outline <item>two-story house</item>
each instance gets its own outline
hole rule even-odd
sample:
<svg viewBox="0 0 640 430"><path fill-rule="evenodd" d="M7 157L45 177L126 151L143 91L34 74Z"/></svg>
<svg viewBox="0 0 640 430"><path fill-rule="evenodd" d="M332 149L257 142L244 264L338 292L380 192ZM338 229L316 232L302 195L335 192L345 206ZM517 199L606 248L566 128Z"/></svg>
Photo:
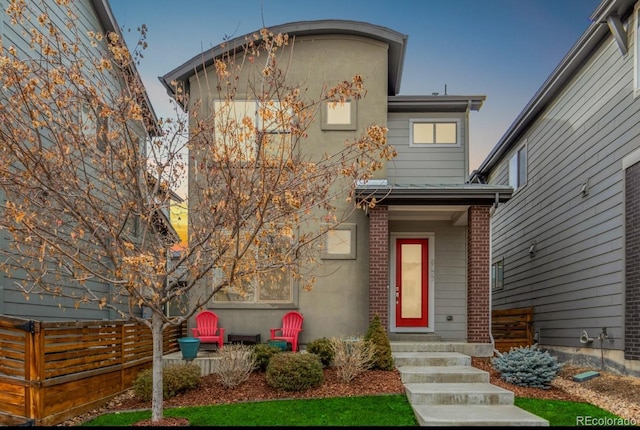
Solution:
<svg viewBox="0 0 640 430"><path fill-rule="evenodd" d="M513 199L496 209L491 221L492 263L496 275L492 287L493 309L534 307L534 333L539 344L561 359L571 359L636 375L640 374L640 156L640 3L633 0L603 0L593 13L590 25L514 121L472 177L480 183L513 186Z"/></svg>
<svg viewBox="0 0 640 430"><path fill-rule="evenodd" d="M408 36L387 28L363 22L335 20L320 20L284 24L267 29L274 34L283 33L295 39L295 49L287 66L287 83L292 86L304 85L313 95L324 87L358 74L364 78L367 95L356 103L347 101L340 115L330 115L324 107L318 120L310 127L305 145L311 153L316 147L328 152L337 151L346 139L364 131L369 123L388 127L388 138L398 154L374 179L357 187L358 195L375 196L378 202L374 208L358 211L330 234L338 240L326 240L315 288L307 293L292 281L274 301L254 293L243 300L234 300L218 295L208 304L219 316L228 333L260 333L263 340L268 339L269 327L278 327L283 313L292 308L304 314L304 330L299 341L303 344L316 338L365 333L373 316L378 315L392 339L406 337L490 343L490 308L489 214L491 206L507 201L513 192L508 185L469 184L469 114L481 108L486 96L470 95L399 95L403 64ZM246 42L242 36L195 56L159 78L171 96L183 102L173 91L177 82L189 97L183 107L189 111L199 100L215 98L214 90L206 94L206 76L215 76L213 61ZM195 175L197 160L190 160L190 185ZM189 186L189 200L196 198Z"/></svg>

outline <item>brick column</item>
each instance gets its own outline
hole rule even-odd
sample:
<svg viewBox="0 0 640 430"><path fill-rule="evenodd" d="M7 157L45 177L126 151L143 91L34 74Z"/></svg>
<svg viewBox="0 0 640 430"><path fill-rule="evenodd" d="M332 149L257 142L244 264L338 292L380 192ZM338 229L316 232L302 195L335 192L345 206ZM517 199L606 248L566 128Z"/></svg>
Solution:
<svg viewBox="0 0 640 430"><path fill-rule="evenodd" d="M371 321L375 315L379 316L382 326L388 331L389 323L388 308L389 258L388 212L387 206L377 206L369 211L369 321Z"/></svg>
<svg viewBox="0 0 640 430"><path fill-rule="evenodd" d="M467 318L467 342L473 342L490 343L489 317L491 310L489 301L490 285L489 222L489 207L472 206L469 210L468 225L468 255Z"/></svg>
<svg viewBox="0 0 640 430"><path fill-rule="evenodd" d="M625 342L624 358L628 360L640 360L640 249L638 245L640 241L640 162L626 168L625 175L625 249Z"/></svg>

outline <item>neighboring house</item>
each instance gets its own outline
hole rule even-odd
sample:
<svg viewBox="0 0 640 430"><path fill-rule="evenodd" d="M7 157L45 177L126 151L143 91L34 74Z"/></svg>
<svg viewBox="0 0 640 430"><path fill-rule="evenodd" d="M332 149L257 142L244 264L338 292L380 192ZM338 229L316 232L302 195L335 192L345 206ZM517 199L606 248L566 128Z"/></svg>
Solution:
<svg viewBox="0 0 640 430"><path fill-rule="evenodd" d="M640 49L640 3L633 0L603 0L591 17L592 23L519 115L471 178L474 182L513 186L515 191L510 201L496 208L491 221L492 261L495 276L492 288L492 305L494 309L534 307L534 332L539 344L563 359L574 359L640 376Z"/></svg>
<svg viewBox="0 0 640 430"><path fill-rule="evenodd" d="M7 276L4 272L0 272L0 315L5 315L36 319L41 321L62 320L98 320L118 318L117 313L104 308L100 309L96 304L75 306L74 300L55 298L48 296L31 295L30 299L26 300L20 288L15 285L15 279ZM107 0L76 0L69 3L78 19L75 23L79 36L84 38L89 31L104 33L113 32L122 35ZM39 54L29 49L29 41L25 29L37 22L37 15L29 14L25 17L26 21L12 26L6 12L9 0L0 0L1 9L0 34L2 45L5 49L11 46L15 47L21 58L28 58ZM134 124L132 128L142 143L157 132L155 114L146 94L141 94L144 110L145 127L141 124ZM169 214L159 211L154 215L153 224L172 242L178 241L177 234L169 222ZM65 17L65 10L56 1L50 0L29 3L29 7L42 9L43 3L55 19L59 15ZM93 281L92 287L99 293L108 296L113 287L105 282ZM8 234L3 231L0 246L7 247L9 239ZM134 79L140 79L135 67L131 66L128 77ZM59 24L64 22L64 18L52 20ZM155 183L155 179L148 177L149 184ZM114 85L125 85L124 81L114 83ZM86 121L84 110L82 119ZM83 42L90 43L87 37ZM0 190L0 197L4 196ZM107 52L106 46L102 47ZM19 271L16 276L20 276Z"/></svg>
<svg viewBox="0 0 640 430"><path fill-rule="evenodd" d="M349 221L330 233L336 240L326 242L316 286L309 293L292 283L273 301L241 300L218 294L209 305L220 316L220 324L230 333L260 333L263 341L267 341L270 327L278 327L283 314L292 308L305 315L301 343L322 337L364 334L373 316L377 314L392 338L407 337L489 343L490 262L489 257L489 209L493 204L508 201L513 191L508 185L469 184L469 113L481 109L485 96L421 95L399 95L407 36L387 28L362 22L334 20L320 20L285 24L267 29L275 34L284 32L295 39L295 51L287 68L288 84L304 85L311 94L319 94L322 87L361 74L364 78L368 96L349 106L348 120L334 124L324 115L310 127L306 146L322 145L324 151L338 150L346 139L362 133L369 123L389 127L388 139L399 153L374 180L359 187L359 193L374 193L379 201L374 209L356 212ZM192 104L200 98L216 96L199 93L197 79L203 80L203 64L210 69L213 59L242 44L246 38L240 37L196 56L160 78L171 96L175 97L172 82L182 84Z"/></svg>

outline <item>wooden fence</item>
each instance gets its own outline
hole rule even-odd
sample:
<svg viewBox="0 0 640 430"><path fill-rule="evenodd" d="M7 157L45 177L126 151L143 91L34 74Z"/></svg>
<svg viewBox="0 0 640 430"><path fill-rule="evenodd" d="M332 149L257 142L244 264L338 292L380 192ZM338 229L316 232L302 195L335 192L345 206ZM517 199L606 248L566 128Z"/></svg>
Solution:
<svg viewBox="0 0 640 430"><path fill-rule="evenodd" d="M533 345L533 307L527 308L520 308L504 310L492 310L492 332L495 342L495 349L501 352L508 352L512 347L516 347Z"/></svg>
<svg viewBox="0 0 640 430"><path fill-rule="evenodd" d="M118 394L130 388L139 372L151 366L152 358L152 338L150 329L143 324L124 320L100 321L45 322L0 316L0 425L54 425L99 406ZM177 339L186 335L186 324L165 330L162 350L167 353L179 350Z"/></svg>

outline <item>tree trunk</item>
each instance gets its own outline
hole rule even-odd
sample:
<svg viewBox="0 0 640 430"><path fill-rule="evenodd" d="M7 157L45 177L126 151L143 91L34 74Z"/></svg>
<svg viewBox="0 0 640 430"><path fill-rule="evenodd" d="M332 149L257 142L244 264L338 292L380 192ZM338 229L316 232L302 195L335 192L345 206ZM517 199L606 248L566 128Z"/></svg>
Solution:
<svg viewBox="0 0 640 430"><path fill-rule="evenodd" d="M161 316L154 312L152 313L152 337L153 349L152 372L153 383L152 396L152 421L160 421L163 417L163 338L162 321Z"/></svg>

